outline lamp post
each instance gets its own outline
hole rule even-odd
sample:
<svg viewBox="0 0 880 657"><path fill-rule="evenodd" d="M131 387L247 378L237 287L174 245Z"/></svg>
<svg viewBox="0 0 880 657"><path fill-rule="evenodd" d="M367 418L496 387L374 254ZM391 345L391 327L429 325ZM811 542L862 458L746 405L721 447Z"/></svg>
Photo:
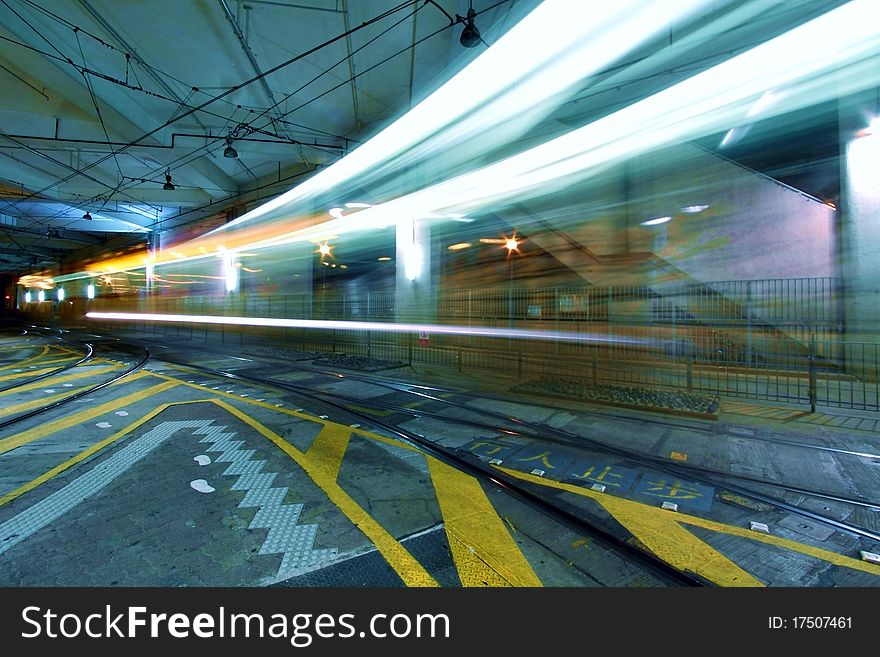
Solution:
<svg viewBox="0 0 880 657"><path fill-rule="evenodd" d="M514 305L513 296L513 254L518 251L519 243L515 236L505 239L505 247L507 250L507 256L509 267L508 305L508 327L513 328Z"/></svg>
<svg viewBox="0 0 880 657"><path fill-rule="evenodd" d="M326 268L328 265L324 258L332 257L331 251L332 247L326 242L319 245L317 252L320 254L320 259L322 274L321 315L322 319L326 319L326 313L325 309L326 305Z"/></svg>

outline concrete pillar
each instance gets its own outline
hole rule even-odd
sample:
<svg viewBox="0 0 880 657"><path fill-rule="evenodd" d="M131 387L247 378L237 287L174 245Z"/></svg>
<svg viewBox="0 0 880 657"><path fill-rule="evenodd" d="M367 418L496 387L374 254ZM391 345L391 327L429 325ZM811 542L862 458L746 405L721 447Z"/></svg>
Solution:
<svg viewBox="0 0 880 657"><path fill-rule="evenodd" d="M403 219L397 223L396 240L395 316L397 322L435 322L438 316L439 272L440 259L431 240L431 229L427 219Z"/></svg>
<svg viewBox="0 0 880 657"><path fill-rule="evenodd" d="M871 119L876 117L879 90L875 89L866 94L844 99L839 102L839 122L841 153L840 250L843 301L844 335L847 342L880 342L880 128L875 127L872 133L867 129ZM850 359L851 372L859 365Z"/></svg>

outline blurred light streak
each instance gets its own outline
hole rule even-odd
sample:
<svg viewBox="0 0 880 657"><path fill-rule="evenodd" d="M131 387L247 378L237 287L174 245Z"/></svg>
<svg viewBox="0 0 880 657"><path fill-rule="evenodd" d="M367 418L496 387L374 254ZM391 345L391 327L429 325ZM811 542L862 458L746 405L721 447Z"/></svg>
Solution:
<svg viewBox="0 0 880 657"><path fill-rule="evenodd" d="M606 343L639 345L654 344L655 340L570 332L445 325L327 320L291 319L264 317L222 316L108 312L90 312L85 315L91 319L168 322L172 323L217 324L262 327L304 328L337 330L364 331L378 331L400 333L411 333L426 332L439 334L507 338L518 338L576 342Z"/></svg>
<svg viewBox="0 0 880 657"><path fill-rule="evenodd" d="M348 155L291 190L209 233L221 232L278 210L291 211L285 207L329 191L355 179L362 185L365 177L388 173L382 166L401 154L407 154L407 161L435 151L451 141L460 144L472 137L481 136L480 150L486 150L492 130L536 107L536 99L551 99L658 35L667 33L673 24L696 13L707 6L719 4L718 0L679 0L646 4L641 0L619 0L607 3L587 2L580 0L548 0L537 7L460 72L402 117ZM505 130L496 143L508 140L511 135ZM440 142L428 138L439 134Z"/></svg>

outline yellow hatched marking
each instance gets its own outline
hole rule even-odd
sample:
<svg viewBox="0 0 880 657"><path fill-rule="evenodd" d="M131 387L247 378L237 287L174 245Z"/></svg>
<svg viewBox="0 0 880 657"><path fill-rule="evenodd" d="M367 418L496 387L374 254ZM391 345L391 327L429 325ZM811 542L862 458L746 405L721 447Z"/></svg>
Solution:
<svg viewBox="0 0 880 657"><path fill-rule="evenodd" d="M436 581L402 544L397 541L392 535L373 518L336 482L336 475L328 472L327 468L289 443L280 436L238 409L220 399L210 400L225 409L256 430L274 444L298 464L312 480L345 515L366 535L407 586L438 586Z"/></svg>
<svg viewBox="0 0 880 657"><path fill-rule="evenodd" d="M769 544L813 557L840 566L880 576L880 566L806 544L690 515L669 511L571 485L504 468L497 468L511 476L534 483L559 489L596 500L616 518L621 514L626 521L632 520L632 526L626 527L653 552L655 546L673 559L669 563L677 567L691 570L714 582L725 585L738 579L740 572L757 582L756 586L764 586L731 561L680 527L680 523ZM688 551L697 547L696 543L700 543L718 556L713 556L704 564L689 558ZM668 545L663 531L676 538L672 545ZM748 585L741 580L731 585L743 586ZM679 538L687 541L677 545ZM637 516L644 516L647 520L642 520ZM678 534L679 530L684 531L684 535Z"/></svg>
<svg viewBox="0 0 880 657"><path fill-rule="evenodd" d="M316 466L324 470L328 476L336 480L346 451L349 443L352 432L352 428L334 424L325 424L324 427L312 443L305 456L315 462Z"/></svg>
<svg viewBox="0 0 880 657"><path fill-rule="evenodd" d="M33 428L7 438L0 440L0 454L2 454L62 430L67 429L114 410L122 406L140 401L174 387L179 384L175 381L162 383L146 389L137 391L102 404L68 416ZM118 383L128 382L138 378L140 372Z"/></svg>
<svg viewBox="0 0 880 657"><path fill-rule="evenodd" d="M428 464L457 571L463 586L504 586L533 587L542 585L540 581L516 544L477 480L432 457L426 456Z"/></svg>
<svg viewBox="0 0 880 657"><path fill-rule="evenodd" d="M44 380L24 385L5 391L0 392L0 396L18 393L34 389L54 387L62 383L112 371L120 369L119 364L107 367L99 368L89 371L79 372L54 378L50 381ZM42 398L37 401L37 405L44 403L48 400L64 396L63 394ZM5 407L0 410L0 415L7 414L12 407Z"/></svg>
<svg viewBox="0 0 880 657"><path fill-rule="evenodd" d="M42 357L49 352L49 346L45 345L41 349L40 353L24 360L18 363L15 363L3 366L0 366L0 371L8 369L12 369L17 368L32 362Z"/></svg>
<svg viewBox="0 0 880 657"><path fill-rule="evenodd" d="M0 506L4 505L29 491L34 489L70 468L117 441L171 406L194 402L182 401L162 404L156 408L118 432L95 444L71 458L32 480L7 493L0 497Z"/></svg>

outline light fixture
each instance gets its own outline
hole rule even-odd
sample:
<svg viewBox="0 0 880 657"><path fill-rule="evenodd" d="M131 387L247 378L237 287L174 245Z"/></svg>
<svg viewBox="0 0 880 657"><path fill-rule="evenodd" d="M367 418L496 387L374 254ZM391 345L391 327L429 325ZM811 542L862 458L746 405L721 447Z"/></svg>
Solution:
<svg viewBox="0 0 880 657"><path fill-rule="evenodd" d="M171 191L175 190L175 186L172 182L172 178L170 174L170 168L166 170L165 175L166 181L163 187L164 190Z"/></svg>
<svg viewBox="0 0 880 657"><path fill-rule="evenodd" d="M56 293L58 301L64 301L65 297L65 291L63 288L59 287Z"/></svg>
<svg viewBox="0 0 880 657"><path fill-rule="evenodd" d="M506 238L505 243L505 248L510 252L517 250L519 243L514 236L511 238Z"/></svg>
<svg viewBox="0 0 880 657"><path fill-rule="evenodd" d="M641 222L641 225L650 226L658 225L666 223L671 220L671 216L664 216L660 217Z"/></svg>
<svg viewBox="0 0 880 657"><path fill-rule="evenodd" d="M32 299L32 295L30 291L27 291L25 294L24 299L25 297L25 303L31 303Z"/></svg>
<svg viewBox="0 0 880 657"><path fill-rule="evenodd" d="M93 219L89 212L87 210L84 215L82 217L83 220L89 220L89 221Z"/></svg>
<svg viewBox="0 0 880 657"><path fill-rule="evenodd" d="M332 248L327 242L320 244L317 252L321 255L321 259L323 263L324 258L332 255L331 252Z"/></svg>
<svg viewBox="0 0 880 657"><path fill-rule="evenodd" d="M691 205L683 207L680 209L682 213L691 214L696 214L708 209L709 205Z"/></svg>
<svg viewBox="0 0 880 657"><path fill-rule="evenodd" d="M462 46L469 48L475 47L481 43L482 39L479 31L474 24L474 20L476 13L471 4L468 10L466 24L460 36L460 42Z"/></svg>
<svg viewBox="0 0 880 657"><path fill-rule="evenodd" d="M392 258L389 256L382 256L377 259L377 260L381 262L386 262L391 260Z"/></svg>
<svg viewBox="0 0 880 657"><path fill-rule="evenodd" d="M468 242L463 242L459 243L453 244L447 247L449 251L455 251L469 248L473 245Z"/></svg>
<svg viewBox="0 0 880 657"><path fill-rule="evenodd" d="M226 141L227 145L223 154L225 158L238 158L238 154L232 145L234 139L230 136L226 136Z"/></svg>
<svg viewBox="0 0 880 657"><path fill-rule="evenodd" d="M88 284L86 290L86 294L88 299L94 299L95 297L95 285L93 284Z"/></svg>

